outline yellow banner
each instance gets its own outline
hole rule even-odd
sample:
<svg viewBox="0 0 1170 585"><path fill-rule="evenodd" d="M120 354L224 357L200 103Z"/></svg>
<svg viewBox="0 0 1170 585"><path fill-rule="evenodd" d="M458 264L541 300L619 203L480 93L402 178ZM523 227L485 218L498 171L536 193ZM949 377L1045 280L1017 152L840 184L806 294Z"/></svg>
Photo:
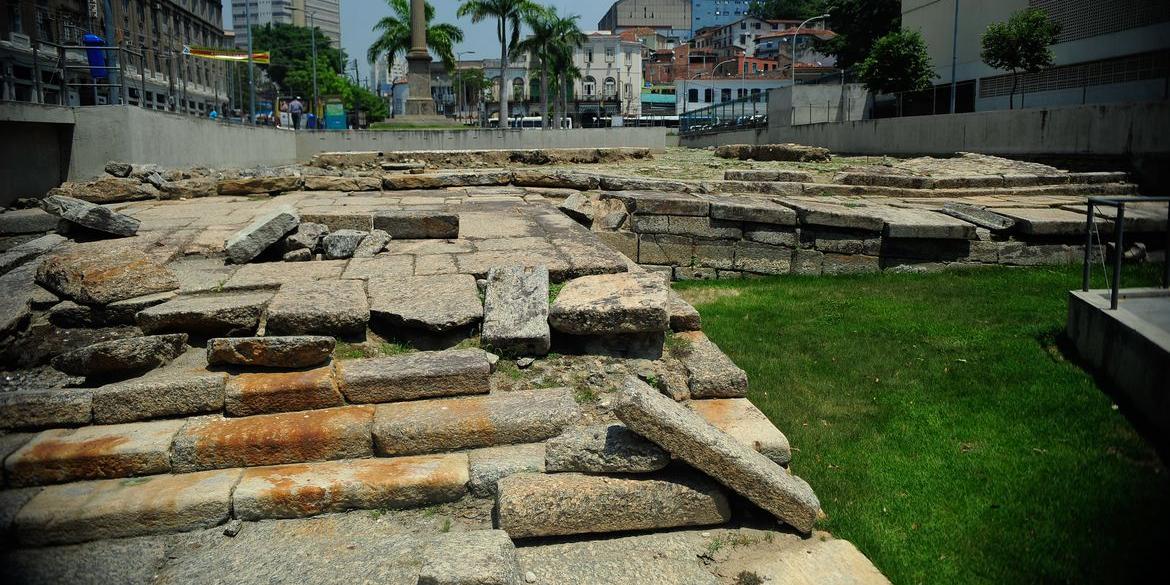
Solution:
<svg viewBox="0 0 1170 585"><path fill-rule="evenodd" d="M184 46L183 53L191 56L210 59L240 62L246 62L248 59L248 53L244 51L232 49L221 49L202 47L196 47ZM269 64L270 60L270 52L256 52L252 54L252 62L259 64Z"/></svg>

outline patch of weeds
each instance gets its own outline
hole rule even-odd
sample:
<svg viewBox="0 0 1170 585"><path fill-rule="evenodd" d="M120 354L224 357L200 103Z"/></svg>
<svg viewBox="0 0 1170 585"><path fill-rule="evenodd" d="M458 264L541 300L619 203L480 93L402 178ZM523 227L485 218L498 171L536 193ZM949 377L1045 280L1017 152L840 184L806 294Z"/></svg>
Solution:
<svg viewBox="0 0 1170 585"><path fill-rule="evenodd" d="M382 342L379 347L379 349L383 355L390 356L411 353L417 351L416 349L406 344L391 342Z"/></svg>
<svg viewBox="0 0 1170 585"><path fill-rule="evenodd" d="M497 365L497 372L502 372L508 377L513 380L523 380L524 375L514 361L507 359L501 359Z"/></svg>
<svg viewBox="0 0 1170 585"><path fill-rule="evenodd" d="M376 520L386 513L386 510L382 509L371 509L369 513L370 518Z"/></svg>
<svg viewBox="0 0 1170 585"><path fill-rule="evenodd" d="M764 581L755 573L747 571L741 571L736 578L736 585L763 585Z"/></svg>
<svg viewBox="0 0 1170 585"><path fill-rule="evenodd" d="M734 548L748 546L759 542L759 539L750 536L739 534L733 534L725 536L715 536L708 545L708 555L713 556L720 550L724 548Z"/></svg>
<svg viewBox="0 0 1170 585"><path fill-rule="evenodd" d="M574 399L579 404L598 402L599 398L597 394L593 389L586 387L580 387L574 390Z"/></svg>
<svg viewBox="0 0 1170 585"><path fill-rule="evenodd" d="M447 533L450 531L452 524L451 518L445 518L440 529L440 533Z"/></svg>
<svg viewBox="0 0 1170 585"><path fill-rule="evenodd" d="M424 508L422 511L423 516L429 518L433 517L437 515L439 511L439 507L434 505Z"/></svg>
<svg viewBox="0 0 1170 585"><path fill-rule="evenodd" d="M546 377L542 377L533 381L533 387L537 389L545 389L558 387L563 385L560 379Z"/></svg>
<svg viewBox="0 0 1170 585"><path fill-rule="evenodd" d="M551 304L554 302L565 285L565 283L550 283L549 288L549 303Z"/></svg>
<svg viewBox="0 0 1170 585"><path fill-rule="evenodd" d="M689 356L692 350L693 343L690 339L675 335L668 335L664 341L664 345L670 355L677 358L683 358Z"/></svg>
<svg viewBox="0 0 1170 585"><path fill-rule="evenodd" d="M643 381L649 385L657 389L662 389L664 385L661 379L655 374L650 373L643 376Z"/></svg>
<svg viewBox="0 0 1170 585"><path fill-rule="evenodd" d="M358 359L366 357L366 351L362 345L345 342L337 341L334 352L334 358L340 360Z"/></svg>
<svg viewBox="0 0 1170 585"><path fill-rule="evenodd" d="M482 343L480 337L472 337L463 340L453 347L456 349L460 349L483 348Z"/></svg>

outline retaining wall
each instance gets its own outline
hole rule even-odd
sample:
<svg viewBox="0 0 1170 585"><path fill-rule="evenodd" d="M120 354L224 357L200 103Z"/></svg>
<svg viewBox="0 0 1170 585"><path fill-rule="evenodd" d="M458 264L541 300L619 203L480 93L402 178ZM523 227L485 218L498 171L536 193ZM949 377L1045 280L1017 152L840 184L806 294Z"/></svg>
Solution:
<svg viewBox="0 0 1170 585"><path fill-rule="evenodd" d="M306 160L321 152L358 151L451 150L476 150L633 147L648 148L658 153L665 150L666 128L629 127L624 128L555 130L517 129L391 131L301 132L296 135L297 155L300 160Z"/></svg>

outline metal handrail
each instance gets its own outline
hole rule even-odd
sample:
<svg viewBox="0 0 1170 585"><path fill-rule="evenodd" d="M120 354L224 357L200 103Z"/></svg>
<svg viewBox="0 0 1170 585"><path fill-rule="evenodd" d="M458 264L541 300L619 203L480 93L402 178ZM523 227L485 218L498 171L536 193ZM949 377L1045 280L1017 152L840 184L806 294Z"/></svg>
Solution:
<svg viewBox="0 0 1170 585"><path fill-rule="evenodd" d="M1090 280L1092 240L1095 215L1093 206L1108 206L1117 208L1117 213L1114 219L1114 252L1113 275L1111 286L1110 309L1115 311L1118 307L1122 260L1124 256L1123 244L1124 236L1125 203L1133 202L1167 202L1167 243L1164 261L1163 288L1170 288L1170 196L1147 197L1141 196L1127 196L1125 197L1091 197L1087 198L1086 237L1082 276L1082 292L1089 292Z"/></svg>

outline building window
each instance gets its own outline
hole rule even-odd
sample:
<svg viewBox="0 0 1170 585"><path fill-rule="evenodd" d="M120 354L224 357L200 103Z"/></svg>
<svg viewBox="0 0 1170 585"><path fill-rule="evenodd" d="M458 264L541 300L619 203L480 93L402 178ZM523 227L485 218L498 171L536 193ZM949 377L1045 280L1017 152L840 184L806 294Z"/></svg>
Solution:
<svg viewBox="0 0 1170 585"><path fill-rule="evenodd" d="M704 96L703 101L706 103L713 103L713 89L708 88L704 90Z"/></svg>
<svg viewBox="0 0 1170 585"><path fill-rule="evenodd" d="M615 53L614 47L605 47L605 55L606 61L611 63L614 61Z"/></svg>
<svg viewBox="0 0 1170 585"><path fill-rule="evenodd" d="M613 77L607 77L604 82L604 96L609 97L615 95L616 91L616 83Z"/></svg>
<svg viewBox="0 0 1170 585"><path fill-rule="evenodd" d="M593 62L594 58L593 48L591 47L586 50L585 57L585 62L589 63Z"/></svg>
<svg viewBox="0 0 1170 585"><path fill-rule="evenodd" d="M720 101L725 102L731 100L731 88L724 88L719 92L721 93L720 97Z"/></svg>
<svg viewBox="0 0 1170 585"><path fill-rule="evenodd" d="M19 4L14 3L10 5L8 10L9 14L9 32L23 34L22 12Z"/></svg>
<svg viewBox="0 0 1170 585"><path fill-rule="evenodd" d="M588 96L592 96L596 94L596 80L591 76L589 76L584 79L583 86L583 91L584 95Z"/></svg>
<svg viewBox="0 0 1170 585"><path fill-rule="evenodd" d="M522 78L518 77L512 81L512 100L521 101L524 99L524 82Z"/></svg>
<svg viewBox="0 0 1170 585"><path fill-rule="evenodd" d="M693 88L688 90L687 97L687 101L690 103L694 103L698 102L698 89Z"/></svg>

